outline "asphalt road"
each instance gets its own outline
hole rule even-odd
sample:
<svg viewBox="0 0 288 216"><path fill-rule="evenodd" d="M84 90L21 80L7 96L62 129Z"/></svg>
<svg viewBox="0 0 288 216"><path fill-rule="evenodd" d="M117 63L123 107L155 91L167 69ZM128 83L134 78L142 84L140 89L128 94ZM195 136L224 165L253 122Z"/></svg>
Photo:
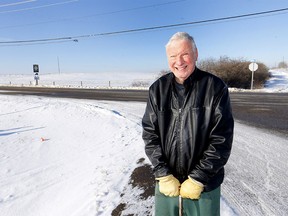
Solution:
<svg viewBox="0 0 288 216"><path fill-rule="evenodd" d="M6 94L29 95L34 95L52 97L74 98L85 99L103 100L124 101L146 101L148 93L146 90L130 90L122 89L124 90L118 89L101 89L67 88L55 88L33 87L10 87L0 86L0 94Z"/></svg>
<svg viewBox="0 0 288 216"><path fill-rule="evenodd" d="M248 92L231 92L230 94L233 112L235 119L244 123L254 126L266 129L283 134L288 137L288 117L287 113L288 103L288 93L270 93ZM0 94L34 95L52 97L74 98L85 99L103 100L126 101L140 101L145 102L147 98L148 94L147 90L107 89L96 89L62 88L25 87L2 87L0 89Z"/></svg>
<svg viewBox="0 0 288 216"><path fill-rule="evenodd" d="M233 112L234 118L247 124L279 132L283 134L288 137L288 117L287 113L288 103L288 93L269 93L241 92L231 92L230 94Z"/></svg>

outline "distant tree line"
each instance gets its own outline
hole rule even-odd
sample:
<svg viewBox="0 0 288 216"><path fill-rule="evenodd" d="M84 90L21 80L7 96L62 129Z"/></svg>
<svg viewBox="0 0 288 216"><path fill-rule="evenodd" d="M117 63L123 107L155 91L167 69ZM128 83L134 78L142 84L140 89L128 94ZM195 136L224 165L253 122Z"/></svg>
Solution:
<svg viewBox="0 0 288 216"><path fill-rule="evenodd" d="M200 61L197 65L199 68L210 72L218 76L230 87L240 88L247 89L251 87L251 83L252 73L249 69L249 65L251 62L246 60L238 59L231 59L225 56L226 57L220 57L218 61L212 58ZM254 81L253 85L257 88L261 88L269 77L269 70L267 66L263 63L257 62L258 68L254 73Z"/></svg>
<svg viewBox="0 0 288 216"><path fill-rule="evenodd" d="M205 59L197 62L197 67L202 70L207 71L219 77L230 87L248 89L250 89L251 85L252 72L249 69L249 65L251 62L246 60L238 59L231 59L225 56L218 59L211 58ZM265 82L269 77L268 67L264 63L257 62L258 68L254 73L254 79L253 86L256 88L261 88L264 86ZM159 77L169 72L168 70L163 70L159 72Z"/></svg>

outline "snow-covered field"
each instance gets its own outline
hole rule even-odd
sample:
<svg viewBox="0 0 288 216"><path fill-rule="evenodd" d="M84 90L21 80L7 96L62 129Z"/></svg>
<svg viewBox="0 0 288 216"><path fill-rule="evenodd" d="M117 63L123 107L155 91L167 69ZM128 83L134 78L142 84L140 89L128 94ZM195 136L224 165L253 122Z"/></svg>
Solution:
<svg viewBox="0 0 288 216"><path fill-rule="evenodd" d="M152 73L134 73L130 73L122 74L114 73L72 73L50 74L39 74L38 86L59 87L94 88L107 88L132 87L136 85L142 85L149 86L156 78L158 74ZM17 86L21 85L26 86L35 86L34 74L31 73L30 75L0 75L0 85L8 85Z"/></svg>
<svg viewBox="0 0 288 216"><path fill-rule="evenodd" d="M143 201L138 197L143 191L139 188L133 188L128 183L131 174L136 167L140 166L138 162L140 158L145 158L145 162L149 163L144 152L144 146L141 136L141 120L145 107L145 103L137 102L121 102L49 98L34 96L18 96L0 95L1 104L0 111L0 216L103 216L110 215L120 202L130 203L122 215L132 214L141 216L153 211L153 197ZM284 136L272 134L268 131L241 124L236 121L235 128L235 137L231 157L226 167L226 177L222 188L221 211L222 216L251 215L288 215L288 173L287 169L288 141ZM278 81L268 82L264 91L276 92L288 90L288 71L274 71L273 74L282 74Z"/></svg>
<svg viewBox="0 0 288 216"><path fill-rule="evenodd" d="M151 85L160 74L154 73L131 73L133 72L125 74L111 73L72 73L50 74L40 74L38 84L39 87L52 87L59 88L63 87L90 88L124 88L147 87ZM271 69L270 72L273 76L272 78L268 80L266 84L264 89L258 89L253 91L278 92L288 92L288 69ZM35 86L36 82L34 79L34 74L26 75L28 74L22 75L19 74L15 75L6 75L0 74L0 86ZM240 89L231 89L231 91L238 91ZM240 91L247 91L251 91L242 89Z"/></svg>

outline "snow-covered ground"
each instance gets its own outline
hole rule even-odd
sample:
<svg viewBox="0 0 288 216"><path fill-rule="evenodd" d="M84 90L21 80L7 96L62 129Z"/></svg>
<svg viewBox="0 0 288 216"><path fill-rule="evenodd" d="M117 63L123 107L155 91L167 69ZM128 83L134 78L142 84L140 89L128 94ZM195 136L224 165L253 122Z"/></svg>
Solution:
<svg viewBox="0 0 288 216"><path fill-rule="evenodd" d="M61 88L61 87L92 88L127 88L144 87L148 88L155 80L160 74L149 72L151 73L130 73L125 73L127 74L119 73L72 73L50 74L39 74L38 86ZM271 69L270 72L272 76L265 85L265 88L253 90L259 92L288 92L288 69ZM36 82L34 79L34 74L26 75L15 74L9 75L0 74L0 86L35 86ZM232 91L250 91L250 89L246 90L242 89L229 89Z"/></svg>
<svg viewBox="0 0 288 216"><path fill-rule="evenodd" d="M264 90L268 92L288 92L288 69L272 69L274 70L270 70L272 77L266 82Z"/></svg>
<svg viewBox="0 0 288 216"><path fill-rule="evenodd" d="M109 88L128 87L132 87L136 85L142 85L149 86L156 78L158 74L152 73L132 73L125 73L127 74L119 73L72 73L50 74L39 74L38 86L59 87L94 88ZM21 75L0 75L0 85L6 85L17 86L21 85L26 86L35 86L36 82L34 78L34 74L26 75Z"/></svg>
<svg viewBox="0 0 288 216"><path fill-rule="evenodd" d="M0 216L102 216L109 215L122 202L130 203L122 215L132 214L141 216L153 211L153 197L143 201L138 197L143 191L139 188L132 188L128 183L131 174L136 167L140 166L138 162L140 158L145 158L145 163L149 163L144 152L144 146L141 136L141 120L145 107L145 103L137 102L121 102L49 98L34 96L22 96L0 95L1 104L0 111ZM256 215L288 215L288 176L287 167L288 143L287 138L277 134L272 134L268 131L241 124L236 121L235 128L235 137L231 157L226 167L226 178L222 187L221 216ZM288 88L287 82L288 78L287 71L275 71L271 73L282 73L281 86L268 82L265 91L278 92Z"/></svg>

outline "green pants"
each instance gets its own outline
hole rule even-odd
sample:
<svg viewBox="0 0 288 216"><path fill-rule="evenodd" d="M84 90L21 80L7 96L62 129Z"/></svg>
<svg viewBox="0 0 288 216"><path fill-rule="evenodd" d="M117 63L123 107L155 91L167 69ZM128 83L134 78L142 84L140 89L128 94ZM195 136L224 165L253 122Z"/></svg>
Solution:
<svg viewBox="0 0 288 216"><path fill-rule="evenodd" d="M221 191L220 186L214 190L209 192L203 192L199 200L182 199L183 207L182 215L185 216L220 216L220 201ZM179 216L179 197L168 197L159 192L159 186L156 182L155 195L155 216Z"/></svg>

